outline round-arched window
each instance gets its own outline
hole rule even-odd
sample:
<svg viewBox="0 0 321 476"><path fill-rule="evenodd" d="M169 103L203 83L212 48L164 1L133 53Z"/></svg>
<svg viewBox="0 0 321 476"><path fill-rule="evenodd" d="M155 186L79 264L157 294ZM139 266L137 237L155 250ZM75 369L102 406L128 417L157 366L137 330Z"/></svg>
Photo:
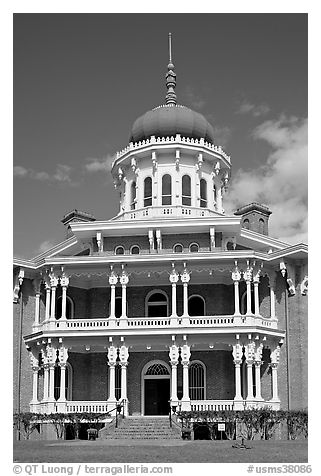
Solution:
<svg viewBox="0 0 321 476"><path fill-rule="evenodd" d="M243 222L243 226L245 229L249 229L249 219L244 219Z"/></svg>
<svg viewBox="0 0 321 476"><path fill-rule="evenodd" d="M203 297L196 295L192 296L190 296L188 300L188 312L189 316L205 316L205 302Z"/></svg>
<svg viewBox="0 0 321 476"><path fill-rule="evenodd" d="M174 245L173 249L174 253L181 253L183 252L183 248L182 244L178 244Z"/></svg>
<svg viewBox="0 0 321 476"><path fill-rule="evenodd" d="M171 205L172 201L172 188L171 177L169 174L165 174L162 178L162 205Z"/></svg>
<svg viewBox="0 0 321 476"><path fill-rule="evenodd" d="M200 206L206 208L207 206L207 183L205 179L201 179L200 182Z"/></svg>
<svg viewBox="0 0 321 476"><path fill-rule="evenodd" d="M146 375L169 375L169 372L167 368L163 364L159 363L154 363L148 368L145 374Z"/></svg>
<svg viewBox="0 0 321 476"><path fill-rule="evenodd" d="M199 250L199 245L196 243L192 243L191 245L190 243L189 250L191 252L198 252Z"/></svg>
<svg viewBox="0 0 321 476"><path fill-rule="evenodd" d="M138 245L133 245L130 250L130 253L133 254L140 254L140 249Z"/></svg>
<svg viewBox="0 0 321 476"><path fill-rule="evenodd" d="M205 365L201 362L195 361L191 363L189 369L189 394L191 400L205 400Z"/></svg>
<svg viewBox="0 0 321 476"><path fill-rule="evenodd" d="M118 255L122 255L126 252L125 251L123 246L117 246L115 249L115 254Z"/></svg>
<svg viewBox="0 0 321 476"><path fill-rule="evenodd" d="M261 217L259 220L259 233L264 234L264 229L265 223L263 219Z"/></svg>
<svg viewBox="0 0 321 476"><path fill-rule="evenodd" d="M182 205L186 206L190 206L191 204L191 179L189 175L184 175L182 178Z"/></svg>
<svg viewBox="0 0 321 476"><path fill-rule="evenodd" d="M134 180L131 185L131 206L130 204L131 210L134 210L136 205L136 183Z"/></svg>
<svg viewBox="0 0 321 476"><path fill-rule="evenodd" d="M165 292L159 291L154 291L147 296L146 303L146 317L168 317L168 298Z"/></svg>
<svg viewBox="0 0 321 476"><path fill-rule="evenodd" d="M150 177L146 177L144 181L144 207L151 206L152 206L152 178Z"/></svg>

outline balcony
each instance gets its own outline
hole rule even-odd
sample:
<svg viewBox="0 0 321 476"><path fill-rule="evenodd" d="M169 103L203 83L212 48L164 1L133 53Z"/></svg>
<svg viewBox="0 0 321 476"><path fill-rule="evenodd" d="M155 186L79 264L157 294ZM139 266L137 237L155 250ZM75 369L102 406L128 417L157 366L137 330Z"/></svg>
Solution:
<svg viewBox="0 0 321 476"><path fill-rule="evenodd" d="M154 329L152 330L171 328L189 328L193 329L198 328L205 328L212 329L216 328L233 329L236 327L250 327L248 326L262 327L266 329L277 329L277 319L267 318L256 315L226 315L222 316L203 316L159 317L113 318L103 318L79 319L61 320L63 319L45 321L37 326L33 326L33 333L37 333L43 331L57 331L72 332L76 330L82 331L91 331L98 334L102 331L116 329L126 329L136 331L142 329Z"/></svg>
<svg viewBox="0 0 321 476"><path fill-rule="evenodd" d="M113 219L132 220L139 220L153 218L170 217L174 218L181 217L186 217L195 218L215 216L220 216L222 215L208 208L204 208L188 206L175 205L173 206L155 206L147 207L129 211L117 216Z"/></svg>

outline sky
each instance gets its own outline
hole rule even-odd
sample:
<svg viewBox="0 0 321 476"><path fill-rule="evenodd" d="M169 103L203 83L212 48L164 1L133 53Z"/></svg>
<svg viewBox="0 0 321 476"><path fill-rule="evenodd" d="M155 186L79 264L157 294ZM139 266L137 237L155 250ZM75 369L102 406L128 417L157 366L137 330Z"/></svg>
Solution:
<svg viewBox="0 0 321 476"><path fill-rule="evenodd" d="M168 59L168 32L172 32L173 56L177 78L177 102L202 113L214 127L216 141L231 156L232 178L224 204L226 213L232 213L239 206L255 200L268 205L273 212L270 219L270 235L290 243L307 242L307 95L308 89L307 14L214 14L133 14L31 14L15 13L13 25L13 236L14 257L31 258L64 239L65 231L60 219L73 208L91 213L99 220L109 219L118 213L118 199L108 168L113 154L127 145L132 125L136 118L152 108L164 103L166 91L165 81Z"/></svg>

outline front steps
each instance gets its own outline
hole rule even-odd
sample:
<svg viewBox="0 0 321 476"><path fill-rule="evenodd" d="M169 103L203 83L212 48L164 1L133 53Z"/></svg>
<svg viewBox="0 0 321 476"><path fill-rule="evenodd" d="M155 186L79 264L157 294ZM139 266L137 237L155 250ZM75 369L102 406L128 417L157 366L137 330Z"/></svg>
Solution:
<svg viewBox="0 0 321 476"><path fill-rule="evenodd" d="M170 428L168 417L128 417L124 419L120 418L118 428L112 427L102 429L99 433L99 438L104 439L154 439L152 440L161 439L181 439L180 429L173 422L173 427Z"/></svg>

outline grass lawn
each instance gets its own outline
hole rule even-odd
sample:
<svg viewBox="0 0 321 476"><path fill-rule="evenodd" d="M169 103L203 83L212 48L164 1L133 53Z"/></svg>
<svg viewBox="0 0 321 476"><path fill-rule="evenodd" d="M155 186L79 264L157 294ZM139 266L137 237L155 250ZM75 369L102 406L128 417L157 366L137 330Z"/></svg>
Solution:
<svg viewBox="0 0 321 476"><path fill-rule="evenodd" d="M245 443L252 449L232 449L233 441L189 441L177 440L153 441L111 440L93 441L73 440L71 441L14 441L13 455L14 462L27 463L120 463L245 463L308 463L308 440L288 441L283 440L271 441L251 441Z"/></svg>

